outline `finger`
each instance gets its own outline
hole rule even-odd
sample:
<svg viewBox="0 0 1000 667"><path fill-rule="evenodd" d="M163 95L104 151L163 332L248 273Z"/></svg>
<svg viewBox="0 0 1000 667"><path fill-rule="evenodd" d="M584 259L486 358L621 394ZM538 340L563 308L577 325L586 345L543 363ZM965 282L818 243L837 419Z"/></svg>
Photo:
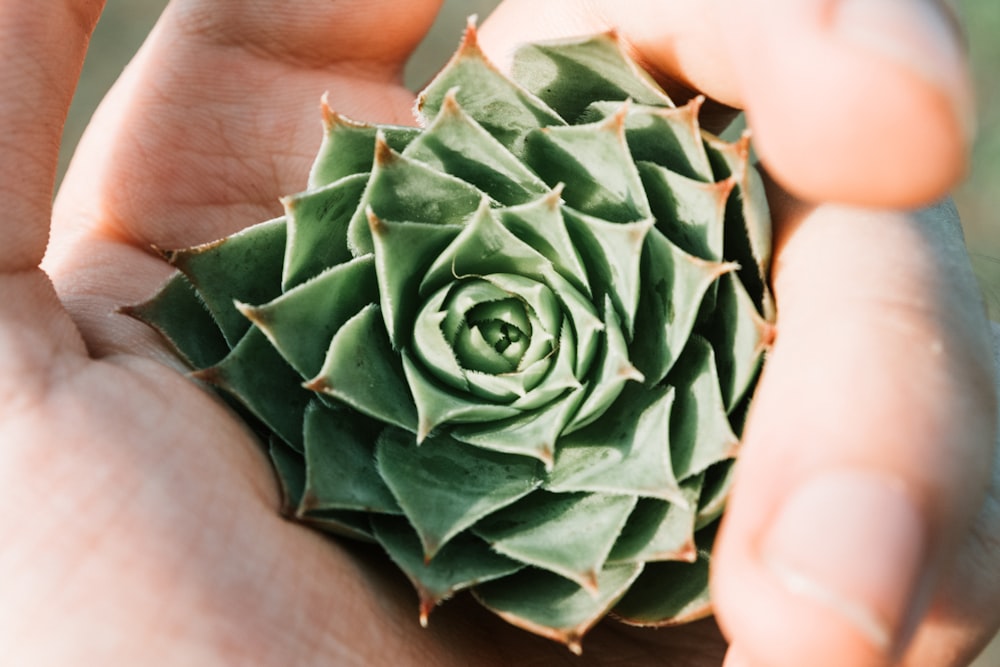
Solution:
<svg viewBox="0 0 1000 667"><path fill-rule="evenodd" d="M99 0L78 0L29 6L15 0L3 0L0 4L0 88L5 91L0 101L0 123L5 139L0 143L0 181L6 209L0 220L0 271L11 272L37 267L47 243L49 213L62 128L83 60L89 36L104 4Z"/></svg>
<svg viewBox="0 0 1000 667"><path fill-rule="evenodd" d="M943 574L932 599L926 616L906 654L905 667L954 666L968 666L1000 629L1000 567L1000 441L997 442L992 469L992 482L986 499L961 543L954 562ZM992 323L995 358L1000 363L1000 325Z"/></svg>
<svg viewBox="0 0 1000 667"><path fill-rule="evenodd" d="M996 398L989 333L964 252L953 207L949 203L914 214L880 213L834 206L808 207L776 194L773 198L778 221L774 285L778 306L777 340L762 378L745 435L745 450L714 562L713 587L721 624L748 664L780 667L807 664L817 667L885 665L900 654L925 611L941 574L953 560L982 502L988 482L995 432Z"/></svg>
<svg viewBox="0 0 1000 667"><path fill-rule="evenodd" d="M968 71L951 21L936 0L722 0L711 2L681 2L598 0L554 0L543 4L529 0L506 0L483 27L481 42L493 57L507 62L517 42L582 34L614 27L659 80L696 90L723 104L746 109L762 158L779 182L805 199L865 204L908 206L938 199L963 174L971 131L971 97Z"/></svg>

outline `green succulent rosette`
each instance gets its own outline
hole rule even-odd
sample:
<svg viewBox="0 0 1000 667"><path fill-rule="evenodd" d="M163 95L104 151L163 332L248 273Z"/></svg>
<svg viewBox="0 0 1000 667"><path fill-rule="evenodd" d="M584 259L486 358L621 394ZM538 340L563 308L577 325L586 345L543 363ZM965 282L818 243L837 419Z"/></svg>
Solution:
<svg viewBox="0 0 1000 667"><path fill-rule="evenodd" d="M699 99L679 108L625 53L614 34L521 48L509 79L485 59L470 25L458 53L418 99L419 129L354 123L324 107L326 135L305 192L284 199L285 215L214 243L166 254L179 271L155 298L129 311L158 329L202 379L218 387L266 440L285 493L288 516L320 530L379 543L416 586L423 623L434 606L463 588L509 622L579 649L584 632L608 613L632 625L666 625L708 615L707 568L715 527L728 491L742 424L771 333L771 301L766 280L770 250L769 213L744 140L729 145L698 129Z"/></svg>

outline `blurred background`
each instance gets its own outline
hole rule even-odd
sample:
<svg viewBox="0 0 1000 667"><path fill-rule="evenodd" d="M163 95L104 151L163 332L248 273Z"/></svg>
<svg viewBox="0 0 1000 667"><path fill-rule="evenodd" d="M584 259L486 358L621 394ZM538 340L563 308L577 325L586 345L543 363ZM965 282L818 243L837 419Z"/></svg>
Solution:
<svg viewBox="0 0 1000 667"><path fill-rule="evenodd" d="M960 4L968 35L978 96L979 132L968 175L954 195L962 216L974 265L993 319L1000 322L1000 2L996 0L963 0ZM65 131L60 173L64 172L75 145L95 108L140 44L166 4L166 0L108 0L106 9L97 30ZM415 56L407 72L407 80L415 89L425 82L445 61L456 45L467 15L475 13L484 18L498 2L494 0L446 0L438 22ZM1000 641L1000 636L976 663L974 667L1000 667Z"/></svg>

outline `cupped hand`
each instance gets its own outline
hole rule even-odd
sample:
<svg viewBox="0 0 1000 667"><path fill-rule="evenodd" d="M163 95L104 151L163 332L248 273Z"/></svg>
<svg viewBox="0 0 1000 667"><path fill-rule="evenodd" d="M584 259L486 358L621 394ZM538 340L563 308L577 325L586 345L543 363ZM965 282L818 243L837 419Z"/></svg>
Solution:
<svg viewBox="0 0 1000 667"><path fill-rule="evenodd" d="M206 242L281 212L276 198L301 188L319 143L318 100L328 90L331 106L348 116L379 122L409 122L413 96L400 83L401 66L432 20L440 2L305 1L175 0L95 118L74 159L52 213L50 202L61 125L101 1L68 0L35 8L0 0L0 127L0 181L7 211L0 221L0 530L9 537L0 553L0 642L7 664L582 664L562 648L514 629L457 600L436 611L426 632L416 622L416 601L408 587L373 550L337 544L279 518L276 485L251 435L207 393L185 378L153 333L116 311L149 296L170 271L150 249ZM915 631L913 666L960 665L997 627L997 483L984 504L993 458L996 403L989 338L953 212L946 204L915 213L872 212L839 204L803 204L772 186L778 241L774 272L779 334L747 433L744 461L714 565L719 619L733 645L727 666L880 665L903 651ZM965 76L945 21L935 23L944 43L926 42L938 32L887 19L933 17L926 2L881 2L873 20L849 12L837 22L820 2L527 2L508 0L483 28L483 44L499 62L518 41L616 27L656 76L680 93L703 91L727 107L747 106L767 165L782 185L817 201L904 203L932 200L954 181L965 159ZM584 641L584 661L593 664L719 665L727 647L712 623L648 632L603 623ZM879 30L915 47L879 52ZM935 65L911 67L905 58L929 45ZM905 150L917 136L925 143L920 162ZM831 99L851 113L832 113Z"/></svg>

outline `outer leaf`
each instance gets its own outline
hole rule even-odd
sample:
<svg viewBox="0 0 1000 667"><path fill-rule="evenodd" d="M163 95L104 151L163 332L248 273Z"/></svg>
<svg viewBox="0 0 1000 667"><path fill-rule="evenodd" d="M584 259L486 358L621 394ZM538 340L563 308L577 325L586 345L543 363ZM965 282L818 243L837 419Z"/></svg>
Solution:
<svg viewBox="0 0 1000 667"><path fill-rule="evenodd" d="M616 405L599 420L587 427L563 437L558 448L554 467L545 482L545 489L561 492L587 491L611 494L623 494L662 499L683 504L687 502L674 475L670 457L669 420L674 397L671 389L648 390L633 384L625 390Z"/></svg>
<svg viewBox="0 0 1000 667"><path fill-rule="evenodd" d="M372 305L365 308L343 325L334 337L319 375L307 385L310 389L332 396L363 413L389 424L416 431L417 414L397 357L393 352L384 328L381 315L377 306Z"/></svg>
<svg viewBox="0 0 1000 667"><path fill-rule="evenodd" d="M331 268L266 304L257 307L240 305L239 310L262 331L292 367L305 378L312 378L321 371L327 350L335 334L345 323L378 298L373 257L366 256Z"/></svg>
<svg viewBox="0 0 1000 667"><path fill-rule="evenodd" d="M468 114L463 111L456 98L457 89L453 89L446 94L439 112L431 125L404 151L403 155L423 162L442 172L458 175L503 205L514 205L527 202L549 191L549 187Z"/></svg>
<svg viewBox="0 0 1000 667"><path fill-rule="evenodd" d="M517 560L564 576L598 596L598 576L612 548L635 505L637 499L633 496L594 494L555 494L539 491L492 515L477 525L473 531L490 543L494 550Z"/></svg>
<svg viewBox="0 0 1000 667"><path fill-rule="evenodd" d="M401 515L401 510L376 469L374 457L374 433L370 424L365 424L363 419L344 410L333 410L314 400L306 410L304 428L305 452L307 478L299 510L300 515L321 510L348 510Z"/></svg>
<svg viewBox="0 0 1000 667"><path fill-rule="evenodd" d="M695 563L663 562L647 564L642 574L612 611L619 620L632 625L659 627L691 622L709 616L711 612L708 583L710 552L715 534L714 529L708 529L698 534L698 559Z"/></svg>
<svg viewBox="0 0 1000 667"><path fill-rule="evenodd" d="M391 428L381 434L376 447L376 458L379 472L419 535L426 559L430 561L445 544L482 518L530 493L540 482L537 462L527 458L496 453L463 444L446 437L429 438L419 446L411 433Z"/></svg>
<svg viewBox="0 0 1000 667"><path fill-rule="evenodd" d="M544 44L530 44L520 47L515 54L512 69L512 76L519 83L542 99L566 119L574 123L593 100L635 101L642 104L673 107L673 103L645 71L640 68L624 53L621 42L615 33L605 33L591 37Z"/></svg>
<svg viewBox="0 0 1000 667"><path fill-rule="evenodd" d="M185 274L198 291L230 346L235 346L250 327L250 322L241 315L234 305L235 301L246 303L264 303L278 296L281 288L281 265L285 250L286 222L284 217L253 226L224 239L185 250L166 253L168 260Z"/></svg>
<svg viewBox="0 0 1000 667"><path fill-rule="evenodd" d="M408 127L376 126L351 120L332 110L324 99L322 107L325 133L323 142L309 175L309 189L324 187L346 177L372 171L376 132L381 131L389 145L397 152L401 152L411 140L417 136L420 131L416 128Z"/></svg>
<svg viewBox="0 0 1000 667"><path fill-rule="evenodd" d="M701 477L694 477L684 482L680 488L687 501L683 504L648 498L641 499L629 519L608 559L608 563L633 562L640 563L654 561L672 560L692 562L697 558L694 536L698 496L705 480Z"/></svg>
<svg viewBox="0 0 1000 667"><path fill-rule="evenodd" d="M457 88L456 98L461 107L512 153L519 157L523 154L524 138L528 131L539 127L566 124L563 119L538 98L509 79L487 60L479 47L475 26L470 22L458 50L446 66L418 97L417 112L426 122L437 115L450 91Z"/></svg>
<svg viewBox="0 0 1000 667"><path fill-rule="evenodd" d="M221 331L192 285L182 273L175 273L153 298L141 304L124 308L122 312L140 320L157 330L185 361L194 368L204 368L220 361L230 350Z"/></svg>
<svg viewBox="0 0 1000 667"><path fill-rule="evenodd" d="M561 127L549 127L531 132L526 139L525 161L549 186L564 183L563 196L568 205L589 215L615 222L630 222L649 218L650 211L636 167L631 158L624 134L624 115L627 110L627 104L621 113L612 118L593 125Z"/></svg>
<svg viewBox="0 0 1000 667"><path fill-rule="evenodd" d="M420 599L420 623L426 627L429 614L437 604L449 598L456 592L484 582L507 576L524 568L523 564L496 553L482 540L468 533L460 535L443 547L430 562L426 561L420 539L406 520L383 516L377 516L372 521L376 538L392 559L408 577L416 589Z"/></svg>
<svg viewBox="0 0 1000 667"><path fill-rule="evenodd" d="M625 564L606 567L598 576L598 596L594 595L561 576L538 570L526 570L495 582L490 582L476 588L475 593L480 602L510 623L567 645L575 653L580 654L582 638L592 626L600 620L633 583L642 570L642 565Z"/></svg>

